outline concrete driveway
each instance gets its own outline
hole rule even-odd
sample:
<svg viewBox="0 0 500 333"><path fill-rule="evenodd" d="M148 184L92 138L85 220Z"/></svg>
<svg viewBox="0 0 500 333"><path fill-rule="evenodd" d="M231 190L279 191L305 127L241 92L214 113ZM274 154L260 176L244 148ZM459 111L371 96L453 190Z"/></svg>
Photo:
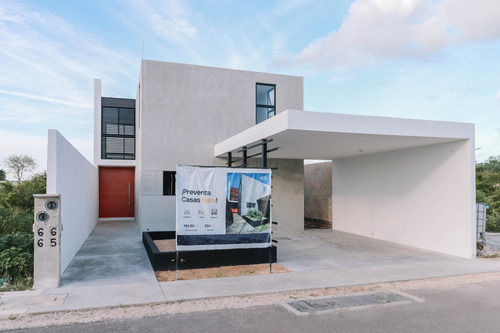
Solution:
<svg viewBox="0 0 500 333"><path fill-rule="evenodd" d="M133 304L142 304L210 297L218 297L306 289L345 286L466 274L500 271L500 261L488 259L464 259L416 249L387 242L330 230L310 230L294 233L281 233L276 236L278 240L278 262L293 271L287 273L158 283L146 254L137 225L133 222L99 222L62 276L61 288L23 293L17 301L1 298L0 312L14 310L18 313L82 309Z"/></svg>

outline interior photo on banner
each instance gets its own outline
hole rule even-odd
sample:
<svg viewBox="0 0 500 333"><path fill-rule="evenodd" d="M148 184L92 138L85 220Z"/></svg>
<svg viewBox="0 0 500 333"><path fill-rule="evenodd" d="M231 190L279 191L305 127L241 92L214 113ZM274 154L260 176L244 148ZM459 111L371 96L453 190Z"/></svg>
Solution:
<svg viewBox="0 0 500 333"><path fill-rule="evenodd" d="M271 169L201 167L191 166L177 166L176 229L177 251L212 249L250 248L262 248L271 246L271 231L272 221L271 198Z"/></svg>

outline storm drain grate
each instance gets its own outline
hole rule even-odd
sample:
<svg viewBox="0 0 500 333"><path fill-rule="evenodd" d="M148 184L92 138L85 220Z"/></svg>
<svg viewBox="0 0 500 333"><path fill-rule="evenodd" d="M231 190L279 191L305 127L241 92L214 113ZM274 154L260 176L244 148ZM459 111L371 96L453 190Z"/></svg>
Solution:
<svg viewBox="0 0 500 333"><path fill-rule="evenodd" d="M348 308L391 303L412 301L412 299L408 297L394 293L388 292L379 292L379 293L345 296L330 298L326 298L302 300L287 302L288 305L300 313L316 313L322 311L344 308Z"/></svg>

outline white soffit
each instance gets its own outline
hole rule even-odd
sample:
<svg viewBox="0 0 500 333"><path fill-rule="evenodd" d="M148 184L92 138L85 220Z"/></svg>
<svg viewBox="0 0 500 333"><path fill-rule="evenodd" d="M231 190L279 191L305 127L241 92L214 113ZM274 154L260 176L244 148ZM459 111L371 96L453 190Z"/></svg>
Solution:
<svg viewBox="0 0 500 333"><path fill-rule="evenodd" d="M237 134L215 145L215 156L225 156L229 151L234 153L243 146L249 146L263 139L274 139L268 148L281 147L278 151L272 152L270 158L297 159L322 159L327 160L402 149L474 138L474 124L381 117L348 115L340 114L294 110L286 110L278 115Z"/></svg>

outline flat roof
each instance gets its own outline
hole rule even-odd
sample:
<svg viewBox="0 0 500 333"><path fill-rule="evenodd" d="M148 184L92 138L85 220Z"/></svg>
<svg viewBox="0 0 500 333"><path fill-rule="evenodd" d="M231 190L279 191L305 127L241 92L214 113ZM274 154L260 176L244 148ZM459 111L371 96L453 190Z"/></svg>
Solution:
<svg viewBox="0 0 500 333"><path fill-rule="evenodd" d="M286 110L267 120L220 142L215 145L215 156L225 156L229 151L234 153L244 146L249 146L263 139L274 139L268 148L280 147L280 149L271 153L270 158L295 159L311 159L328 160L396 150L462 140L474 140L474 124L384 117L353 115L295 110Z"/></svg>

